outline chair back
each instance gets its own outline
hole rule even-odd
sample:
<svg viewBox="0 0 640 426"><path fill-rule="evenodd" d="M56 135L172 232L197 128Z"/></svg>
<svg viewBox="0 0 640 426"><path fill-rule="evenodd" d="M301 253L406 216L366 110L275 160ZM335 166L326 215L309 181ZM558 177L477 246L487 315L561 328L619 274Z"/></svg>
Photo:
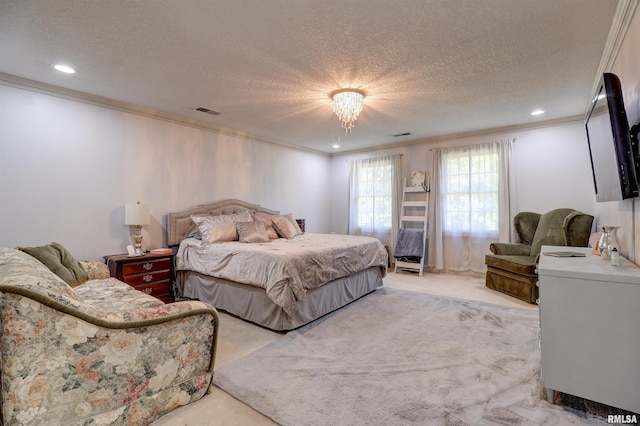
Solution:
<svg viewBox="0 0 640 426"><path fill-rule="evenodd" d="M521 212L516 214L513 220L517 238L517 242L520 243L531 246L533 241L538 224L542 215L538 213L530 212Z"/></svg>
<svg viewBox="0 0 640 426"><path fill-rule="evenodd" d="M567 226L572 223L572 233L580 234L585 233L587 234L585 245L591 228L592 216L584 214L573 209L565 208L559 208L541 215L532 243L531 254L532 257L539 255L542 245L563 246L567 246L569 242L577 243L582 242L582 238L567 238ZM583 215L587 217L586 220L582 220L575 222L576 218ZM591 220L587 219L591 216Z"/></svg>

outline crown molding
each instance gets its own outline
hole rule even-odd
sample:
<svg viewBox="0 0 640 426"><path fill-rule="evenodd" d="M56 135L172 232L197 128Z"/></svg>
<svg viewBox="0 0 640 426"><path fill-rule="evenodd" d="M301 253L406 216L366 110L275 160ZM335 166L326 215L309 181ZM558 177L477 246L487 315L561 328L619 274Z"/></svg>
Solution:
<svg viewBox="0 0 640 426"><path fill-rule="evenodd" d="M585 116L572 116L568 117L518 125L514 125L488 129L451 134L439 136L430 137L402 143L389 144L370 148L353 150L336 153L332 153L330 157L336 157L381 150L396 149L415 145L419 145L479 136L503 133L530 130L540 128L545 128L572 123L584 123Z"/></svg>
<svg viewBox="0 0 640 426"><path fill-rule="evenodd" d="M326 157L331 155L328 153L255 136L250 134L233 129L217 126L202 121L190 119L179 115L165 112L135 104L118 101L112 99L61 87L0 72L0 84L47 95L129 113L191 127L224 135L244 139L250 141L269 144Z"/></svg>
<svg viewBox="0 0 640 426"><path fill-rule="evenodd" d="M603 73L611 71L618 54L631 23L640 0L619 0L613 19L609 34L604 49L600 62L585 109L584 116L586 118L592 106L592 101L596 95Z"/></svg>

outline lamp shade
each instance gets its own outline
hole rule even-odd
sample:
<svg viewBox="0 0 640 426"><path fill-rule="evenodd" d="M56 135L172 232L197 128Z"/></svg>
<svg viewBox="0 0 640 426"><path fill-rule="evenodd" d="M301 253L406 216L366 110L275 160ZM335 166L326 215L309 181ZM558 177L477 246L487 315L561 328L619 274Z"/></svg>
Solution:
<svg viewBox="0 0 640 426"><path fill-rule="evenodd" d="M148 204L142 204L139 202L135 204L125 204L125 225L148 225L150 222L150 208Z"/></svg>

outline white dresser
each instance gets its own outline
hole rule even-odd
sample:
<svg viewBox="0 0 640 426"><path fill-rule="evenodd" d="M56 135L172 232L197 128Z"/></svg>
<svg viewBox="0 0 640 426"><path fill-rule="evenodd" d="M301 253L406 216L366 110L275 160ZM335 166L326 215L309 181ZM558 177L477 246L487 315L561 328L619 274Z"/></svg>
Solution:
<svg viewBox="0 0 640 426"><path fill-rule="evenodd" d="M592 254L590 248L543 246L541 252L573 251L586 253L586 257L557 258L541 254L538 270L539 277L542 368L542 383L547 390L556 390L634 412L640 412L640 268L625 259L620 258L620 266L612 266L609 260Z"/></svg>

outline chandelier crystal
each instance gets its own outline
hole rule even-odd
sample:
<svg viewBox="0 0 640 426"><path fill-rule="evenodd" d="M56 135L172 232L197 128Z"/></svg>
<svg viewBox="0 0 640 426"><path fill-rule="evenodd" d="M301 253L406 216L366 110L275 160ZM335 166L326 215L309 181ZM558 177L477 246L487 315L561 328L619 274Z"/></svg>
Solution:
<svg viewBox="0 0 640 426"><path fill-rule="evenodd" d="M343 129L345 130L345 134L351 133L359 114L362 110L362 102L365 96L363 91L355 89L341 89L334 92L330 95L334 105L333 109L340 121Z"/></svg>

